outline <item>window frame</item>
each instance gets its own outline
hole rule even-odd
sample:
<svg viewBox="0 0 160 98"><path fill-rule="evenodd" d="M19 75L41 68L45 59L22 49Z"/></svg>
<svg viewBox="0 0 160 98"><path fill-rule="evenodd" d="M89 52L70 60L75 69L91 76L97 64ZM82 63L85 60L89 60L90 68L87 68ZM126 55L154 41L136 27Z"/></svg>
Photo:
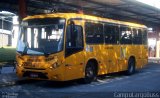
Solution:
<svg viewBox="0 0 160 98"><path fill-rule="evenodd" d="M118 40L114 40L118 42L115 43L111 42L110 43L106 43L106 39L105 36L106 38L105 29L104 29L104 44L109 44L116 45L120 44L120 25L118 24L111 23L105 22L104 24L104 28L105 28L105 25L116 27L117 27L118 33L117 35L116 32L114 32L114 36L118 35L116 36L118 36ZM112 33L107 33L110 34ZM115 28L114 27L114 29L115 29ZM116 39L117 38L115 38L115 39Z"/></svg>
<svg viewBox="0 0 160 98"><path fill-rule="evenodd" d="M132 43L133 45L143 45L143 34L142 34L142 31L141 31L141 37L137 36L136 39L135 39L135 37L134 37L134 32L133 32L133 29L136 29L138 33L137 35L139 35L139 30L142 30L142 28L136 28L136 27L132 27ZM138 41L138 43L137 42L135 44L134 39L137 40L137 38L142 38L140 39L141 43L139 43L139 41ZM138 40L139 40L139 39Z"/></svg>
<svg viewBox="0 0 160 98"><path fill-rule="evenodd" d="M69 23L66 27L66 31L65 35L66 33L65 38L65 57L67 57L71 55L84 50L84 39L83 26L81 25L76 25L74 26L79 26L81 28L82 40L82 47L67 47L67 30L69 26ZM69 19L69 21L70 21L70 20ZM78 36L78 35L77 34L77 36ZM71 39L72 39L72 38L71 37Z"/></svg>
<svg viewBox="0 0 160 98"><path fill-rule="evenodd" d="M119 30L119 34L120 38L119 41L121 45L132 45L133 43L133 38L132 27L125 25L120 25ZM131 37L131 39L128 39L132 42L128 43L128 40L127 43L122 42L121 36L122 38L122 33L121 28L125 28L126 29L125 32L126 34L126 31L130 31L131 35L130 33Z"/></svg>
<svg viewBox="0 0 160 98"><path fill-rule="evenodd" d="M143 32L142 30L142 45L148 45L148 32L146 28L142 28ZM145 39L145 44L144 41L144 32L146 36Z"/></svg>
<svg viewBox="0 0 160 98"><path fill-rule="evenodd" d="M85 36L84 37L85 37L85 43L89 45L104 44L104 23L99 21L89 21L89 20L85 21L84 28L85 28ZM96 25L101 24L102 25L102 34L99 33L96 33L96 34L102 35L102 39L101 42L94 43L94 42L87 42L87 40L88 38L87 38L86 24L89 23L91 24L94 25L95 23ZM93 37L93 39L96 37ZM94 31L93 31L95 33ZM93 28L93 27L92 28ZM94 35L93 35L94 36Z"/></svg>

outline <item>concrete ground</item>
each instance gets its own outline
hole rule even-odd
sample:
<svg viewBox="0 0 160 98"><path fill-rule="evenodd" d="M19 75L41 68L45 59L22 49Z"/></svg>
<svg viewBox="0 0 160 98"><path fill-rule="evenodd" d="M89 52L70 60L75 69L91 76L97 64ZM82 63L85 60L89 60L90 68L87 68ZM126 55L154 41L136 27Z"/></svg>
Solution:
<svg viewBox="0 0 160 98"><path fill-rule="evenodd" d="M160 98L160 70L160 64L151 63L147 65L142 69L138 71L133 75L129 76L124 75L123 73L119 73L105 76L103 78L99 77L97 81L95 81L90 84L80 84L74 81L66 82L41 81L25 80L19 80L15 82L12 82L11 80L17 79L15 73L5 73L6 77L8 74L8 77L6 81L10 81L9 83L4 84L0 86L0 93L1 91L0 98L7 98ZM0 79L2 80L2 73Z"/></svg>
<svg viewBox="0 0 160 98"><path fill-rule="evenodd" d="M149 57L148 60L148 62L152 63L150 62L155 63L159 63L160 65L160 57Z"/></svg>

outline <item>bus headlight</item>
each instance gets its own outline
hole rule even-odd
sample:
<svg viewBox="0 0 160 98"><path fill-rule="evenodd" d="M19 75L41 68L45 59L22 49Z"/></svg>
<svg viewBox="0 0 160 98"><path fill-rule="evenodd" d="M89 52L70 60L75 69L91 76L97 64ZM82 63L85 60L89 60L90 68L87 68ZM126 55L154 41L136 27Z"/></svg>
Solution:
<svg viewBox="0 0 160 98"><path fill-rule="evenodd" d="M15 65L18 67L19 67L23 66L20 64Z"/></svg>
<svg viewBox="0 0 160 98"><path fill-rule="evenodd" d="M53 64L49 67L51 68L55 68L59 67L59 66L57 62Z"/></svg>

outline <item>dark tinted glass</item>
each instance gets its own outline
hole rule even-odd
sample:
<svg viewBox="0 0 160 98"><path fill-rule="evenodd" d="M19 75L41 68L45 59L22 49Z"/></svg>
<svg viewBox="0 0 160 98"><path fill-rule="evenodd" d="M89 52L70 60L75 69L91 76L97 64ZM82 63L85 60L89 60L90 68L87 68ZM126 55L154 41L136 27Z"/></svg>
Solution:
<svg viewBox="0 0 160 98"><path fill-rule="evenodd" d="M119 27L115 25L104 24L106 25L104 25L104 29L105 43L108 44L118 44L119 42Z"/></svg>
<svg viewBox="0 0 160 98"><path fill-rule="evenodd" d="M83 31L81 26L75 25L74 35L75 39L75 46L72 45L72 40L73 40L70 29L71 26L69 25L67 28L66 37L67 35L66 40L66 47L68 48L72 47L81 48L83 47Z"/></svg>
<svg viewBox="0 0 160 98"><path fill-rule="evenodd" d="M96 23L86 22L85 25L86 41L87 42L85 43L94 44L104 43L103 30L103 24L99 23Z"/></svg>
<svg viewBox="0 0 160 98"><path fill-rule="evenodd" d="M142 44L142 30L140 29L133 29L133 44Z"/></svg>
<svg viewBox="0 0 160 98"><path fill-rule="evenodd" d="M147 37L147 30L143 29L142 32L142 43L145 45L147 45L148 42Z"/></svg>
<svg viewBox="0 0 160 98"><path fill-rule="evenodd" d="M121 25L120 30L120 43L123 44L132 44L132 33L130 28L128 27L122 27Z"/></svg>

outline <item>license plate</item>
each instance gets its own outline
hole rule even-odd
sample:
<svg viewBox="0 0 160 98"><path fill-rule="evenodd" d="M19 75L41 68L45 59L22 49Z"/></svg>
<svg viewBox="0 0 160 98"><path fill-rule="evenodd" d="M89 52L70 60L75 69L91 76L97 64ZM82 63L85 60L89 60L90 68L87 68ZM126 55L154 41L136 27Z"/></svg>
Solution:
<svg viewBox="0 0 160 98"><path fill-rule="evenodd" d="M38 78L38 74L32 73L30 75L31 78Z"/></svg>

